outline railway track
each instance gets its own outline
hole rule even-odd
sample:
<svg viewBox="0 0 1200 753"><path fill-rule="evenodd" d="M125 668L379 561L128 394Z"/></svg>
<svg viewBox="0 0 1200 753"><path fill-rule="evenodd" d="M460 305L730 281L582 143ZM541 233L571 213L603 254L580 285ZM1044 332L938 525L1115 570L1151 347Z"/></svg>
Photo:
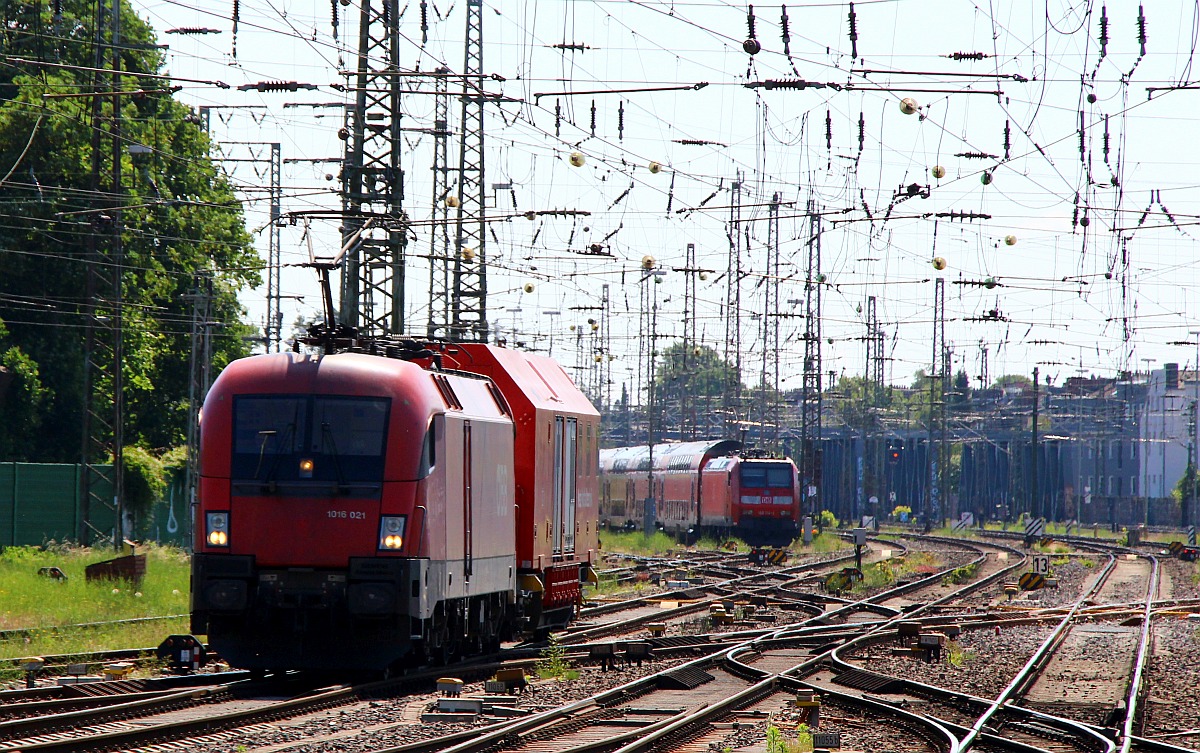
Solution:
<svg viewBox="0 0 1200 753"><path fill-rule="evenodd" d="M1104 725L1094 715L1077 718L1042 702L1070 673L1058 671L1055 658L1088 641L1088 628L1109 624L1136 633L1140 662L1130 661L1128 690L1137 687L1135 666L1149 667L1156 615L1178 615L1196 607L1194 600L1166 600L1149 593L1139 602L1131 588L1150 567L1149 560L1127 560L1123 549L1110 555L1079 554L1108 562L1062 588L1070 603L1010 604L999 587L1022 566L1023 554L1004 543L944 542L907 537L877 547L955 547L959 554L944 568L877 593L834 595L807 591L813 584L807 572L738 574L712 584L706 598L716 602L747 586L761 589L763 596L794 607L795 624L764 624L700 636L636 637L651 646L654 661L643 668L622 665L608 672L585 668L577 682L533 683L537 691L510 702L512 718L480 716L469 722L421 722L422 713L433 704L432 681L449 672L476 687L499 664L457 665L379 684L316 689L284 699L255 699L261 708L233 709L222 700L139 720L140 733L94 727L71 739L4 738L0 750L240 750L244 750L443 751L511 750L602 753L669 750L703 753L713 749L764 749L768 735L805 735L795 697L808 690L820 693L823 718L819 733L839 733L846 748L926 751L995 750L1108 753L1127 750L1169 753L1187 748L1136 734L1138 693L1124 693L1131 724ZM847 658L865 646L887 645L900 623L917 620L930 631L957 624L965 646L1000 633L1032 645L1019 663L1031 666L1027 681L1005 680L1020 691L976 693L936 677L938 666L907 660L908 671L884 673L884 661L866 668ZM565 648L573 662L587 667L599 647L623 644L607 635L576 634ZM511 662L535 663L540 649L528 646L505 653ZM977 563L968 583L951 583L948 576L964 564ZM603 617L620 615L622 608L607 604L597 612ZM918 669L927 667L935 673L928 683Z"/></svg>

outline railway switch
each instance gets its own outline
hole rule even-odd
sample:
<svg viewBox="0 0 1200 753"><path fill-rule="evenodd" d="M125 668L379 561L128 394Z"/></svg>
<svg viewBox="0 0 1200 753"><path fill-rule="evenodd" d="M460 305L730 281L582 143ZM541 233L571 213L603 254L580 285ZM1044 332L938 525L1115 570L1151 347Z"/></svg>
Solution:
<svg viewBox="0 0 1200 753"><path fill-rule="evenodd" d="M132 673L135 668L134 664L130 662L117 662L104 665L103 669L105 680L109 681L122 680L126 679Z"/></svg>
<svg viewBox="0 0 1200 753"><path fill-rule="evenodd" d="M906 621L898 623L897 636L897 642L900 646L904 647L913 645L921 633L923 628L922 623L917 621Z"/></svg>

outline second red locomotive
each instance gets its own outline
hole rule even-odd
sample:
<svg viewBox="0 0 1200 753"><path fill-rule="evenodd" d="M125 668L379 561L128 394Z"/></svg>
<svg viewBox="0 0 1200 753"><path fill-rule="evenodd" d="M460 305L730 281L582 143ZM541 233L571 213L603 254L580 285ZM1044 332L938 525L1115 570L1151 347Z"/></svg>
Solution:
<svg viewBox="0 0 1200 753"><path fill-rule="evenodd" d="M199 489L192 577L192 627L234 666L252 669L314 668L380 670L414 657L436 662L497 647L502 638L521 633L537 635L572 618L597 550L598 414L558 364L547 358L484 344L435 345L392 340L351 347L361 351L321 355L290 353L256 356L231 363L213 385L203 407Z"/></svg>
<svg viewBox="0 0 1200 753"><path fill-rule="evenodd" d="M642 528L646 511L646 498L653 497L655 523L679 539L694 539L707 533L718 536L734 535L751 544L786 544L794 540L799 533L800 507L796 466L790 459L767 457L741 451L741 443L729 439L655 445L652 453L648 445L601 450L600 518L611 527Z"/></svg>

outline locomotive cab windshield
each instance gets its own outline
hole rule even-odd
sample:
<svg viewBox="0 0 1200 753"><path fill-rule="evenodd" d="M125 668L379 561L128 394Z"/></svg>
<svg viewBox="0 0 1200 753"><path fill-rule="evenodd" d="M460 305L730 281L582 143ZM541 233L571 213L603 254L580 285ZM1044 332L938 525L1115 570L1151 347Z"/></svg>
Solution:
<svg viewBox="0 0 1200 753"><path fill-rule="evenodd" d="M793 485L793 466L787 463L777 462L743 461L740 465L740 480L743 489L790 489Z"/></svg>
<svg viewBox="0 0 1200 753"><path fill-rule="evenodd" d="M277 494L300 493L319 487L325 492L333 485L339 493L352 495L377 492L383 479L390 399L331 396L253 396L235 396L233 415L234 442L231 470L234 484L239 487L265 488Z"/></svg>

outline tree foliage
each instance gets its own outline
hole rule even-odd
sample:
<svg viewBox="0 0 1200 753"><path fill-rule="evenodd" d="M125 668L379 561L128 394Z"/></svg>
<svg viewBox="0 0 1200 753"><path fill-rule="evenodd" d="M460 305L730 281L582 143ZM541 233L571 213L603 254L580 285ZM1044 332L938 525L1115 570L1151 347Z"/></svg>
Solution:
<svg viewBox="0 0 1200 753"><path fill-rule="evenodd" d="M1032 388L1033 384L1032 379L1020 374L1007 374L999 377L995 380L993 388L1012 388L1027 389Z"/></svg>
<svg viewBox="0 0 1200 753"><path fill-rule="evenodd" d="M660 395L667 399L677 399L686 390L691 396L721 397L741 380L735 367L724 359L714 348L702 345L688 345L679 341L660 351L656 386Z"/></svg>
<svg viewBox="0 0 1200 753"><path fill-rule="evenodd" d="M192 298L202 272L213 279L214 364L217 368L247 352L236 291L258 283L261 264L246 233L240 204L209 156L209 142L193 112L166 92L119 97L119 137L111 97L100 98L99 138L94 142L92 97L42 97L113 89L110 76L94 82L91 73L77 69L95 65L94 4L66 0L49 4L4 4L0 43L11 57L55 63L56 67L28 63L6 64L0 71L0 316L8 322L9 336L0 343L0 351L24 376L26 397L6 401L3 411L38 409L20 451L0 443L0 460L78 461L80 424L84 403L84 334L89 321L110 322L117 290L112 284L88 291L90 268L111 279L119 268L124 348L123 369L127 443L161 449L178 444L185 438ZM150 27L122 3L121 57L123 91L165 92L170 83L137 75L162 72L163 57ZM111 384L111 349L97 348L95 377L102 390ZM113 153L120 155L120 186L111 182ZM94 146L100 146L98 178L93 176ZM114 254L118 231L123 255Z"/></svg>
<svg viewBox="0 0 1200 753"><path fill-rule="evenodd" d="M47 391L41 380L37 364L16 345L6 345L8 332L0 320L0 422L4 427L4 431L0 431L0 457L21 460L27 459L28 438L38 434L41 424L41 410L47 399Z"/></svg>

